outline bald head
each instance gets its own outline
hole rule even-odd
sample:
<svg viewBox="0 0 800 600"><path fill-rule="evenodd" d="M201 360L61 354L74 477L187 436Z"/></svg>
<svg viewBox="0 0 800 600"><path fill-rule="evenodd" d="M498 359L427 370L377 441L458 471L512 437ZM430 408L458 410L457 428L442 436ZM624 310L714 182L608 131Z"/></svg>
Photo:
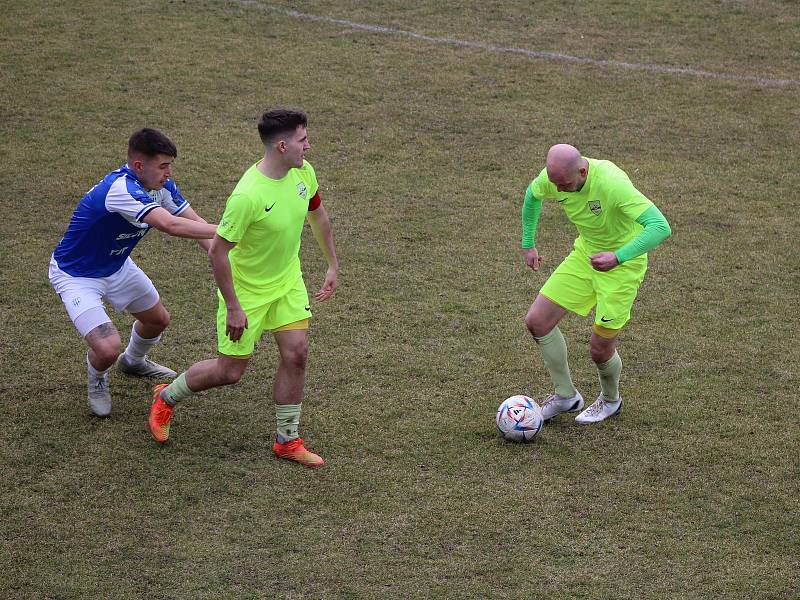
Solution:
<svg viewBox="0 0 800 600"><path fill-rule="evenodd" d="M568 144L557 144L550 148L547 155L546 165L549 173L551 168L555 170L563 170L576 168L581 158L580 152L575 147Z"/></svg>
<svg viewBox="0 0 800 600"><path fill-rule="evenodd" d="M556 185L558 191L572 192L580 190L584 183L588 172L588 163L576 148L568 144L558 144L551 147L548 152L546 162L546 168L549 180Z"/></svg>

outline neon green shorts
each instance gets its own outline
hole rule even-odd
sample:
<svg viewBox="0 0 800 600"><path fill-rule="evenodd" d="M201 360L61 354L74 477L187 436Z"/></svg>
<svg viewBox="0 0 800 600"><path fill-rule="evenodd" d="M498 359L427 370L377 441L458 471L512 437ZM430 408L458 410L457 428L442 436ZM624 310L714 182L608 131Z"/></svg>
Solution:
<svg viewBox="0 0 800 600"><path fill-rule="evenodd" d="M598 271L593 268L587 253L574 249L556 269L541 288L540 293L557 304L581 316L586 316L596 304L594 324L596 328L613 331L621 329L630 318L632 306L645 275L647 267L647 256L643 255L620 265L607 272Z"/></svg>
<svg viewBox="0 0 800 600"><path fill-rule="evenodd" d="M244 357L252 355L255 346L265 331L274 331L285 328L291 324L307 321L312 315L307 291L301 275L292 288L285 295L265 304L259 303L256 298L240 296L239 300L247 317L248 325L238 342L232 342L226 334L227 307L220 292L218 291L217 331L219 352L225 356Z"/></svg>

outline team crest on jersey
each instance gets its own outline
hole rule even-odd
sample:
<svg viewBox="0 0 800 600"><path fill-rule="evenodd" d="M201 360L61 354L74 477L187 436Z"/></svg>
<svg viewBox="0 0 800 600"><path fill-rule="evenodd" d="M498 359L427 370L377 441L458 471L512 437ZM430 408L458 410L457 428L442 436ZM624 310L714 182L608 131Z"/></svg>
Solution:
<svg viewBox="0 0 800 600"><path fill-rule="evenodd" d="M589 201L588 203L588 207L590 211L596 215L600 214L602 209L601 205L599 201L593 200L595 201Z"/></svg>
<svg viewBox="0 0 800 600"><path fill-rule="evenodd" d="M297 188L298 194L301 198L306 199L307 199L307 189L304 183L302 182L301 182L297 184Z"/></svg>

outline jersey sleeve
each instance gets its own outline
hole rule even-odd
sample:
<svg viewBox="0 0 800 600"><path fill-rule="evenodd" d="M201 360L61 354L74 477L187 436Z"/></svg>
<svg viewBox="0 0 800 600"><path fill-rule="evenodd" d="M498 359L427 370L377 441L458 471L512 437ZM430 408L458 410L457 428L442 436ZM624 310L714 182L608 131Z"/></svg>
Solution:
<svg viewBox="0 0 800 600"><path fill-rule="evenodd" d="M314 168L309 162L304 160L304 164L300 171L300 176L303 182L306 187L307 195L309 201L308 210L310 212L316 210L322 202L318 192L319 187Z"/></svg>
<svg viewBox="0 0 800 600"><path fill-rule="evenodd" d="M636 221L643 213L654 204L634 186L626 174L622 170L609 182L611 188L608 192L613 199L616 206L626 217L632 221Z"/></svg>
<svg viewBox="0 0 800 600"><path fill-rule="evenodd" d="M189 207L188 201L183 197L175 183L169 178L164 187L158 192L158 203L172 214L177 216Z"/></svg>
<svg viewBox="0 0 800 600"><path fill-rule="evenodd" d="M546 169L542 169L535 179L531 183L529 187L530 193L539 200L544 200L548 198L552 198L555 190L547 175Z"/></svg>
<svg viewBox="0 0 800 600"><path fill-rule="evenodd" d="M302 178L308 189L308 195L309 199L313 198L317 193L319 188L315 170L309 162L304 161Z"/></svg>
<svg viewBox="0 0 800 600"><path fill-rule="evenodd" d="M255 219L257 214L256 209L256 204L250 196L245 194L233 193L228 200L223 215L217 228L217 234L226 240L233 243L237 243L241 240L249 226Z"/></svg>
<svg viewBox="0 0 800 600"><path fill-rule="evenodd" d="M128 221L141 223L147 214L160 205L149 196L139 184L127 177L119 177L111 186L105 198L105 207L107 211L120 214Z"/></svg>

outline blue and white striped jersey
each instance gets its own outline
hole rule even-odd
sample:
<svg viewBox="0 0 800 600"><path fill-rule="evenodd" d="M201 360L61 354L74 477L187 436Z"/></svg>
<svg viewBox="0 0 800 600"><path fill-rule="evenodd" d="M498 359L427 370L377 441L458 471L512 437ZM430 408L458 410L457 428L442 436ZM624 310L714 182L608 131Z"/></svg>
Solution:
<svg viewBox="0 0 800 600"><path fill-rule="evenodd" d="M162 207L177 216L190 206L172 180L168 178L163 189L147 191L127 164L109 173L86 194L75 209L66 232L54 251L54 257L61 270L75 277L106 277L119 270L137 244L151 227L141 220L155 208Z"/></svg>

